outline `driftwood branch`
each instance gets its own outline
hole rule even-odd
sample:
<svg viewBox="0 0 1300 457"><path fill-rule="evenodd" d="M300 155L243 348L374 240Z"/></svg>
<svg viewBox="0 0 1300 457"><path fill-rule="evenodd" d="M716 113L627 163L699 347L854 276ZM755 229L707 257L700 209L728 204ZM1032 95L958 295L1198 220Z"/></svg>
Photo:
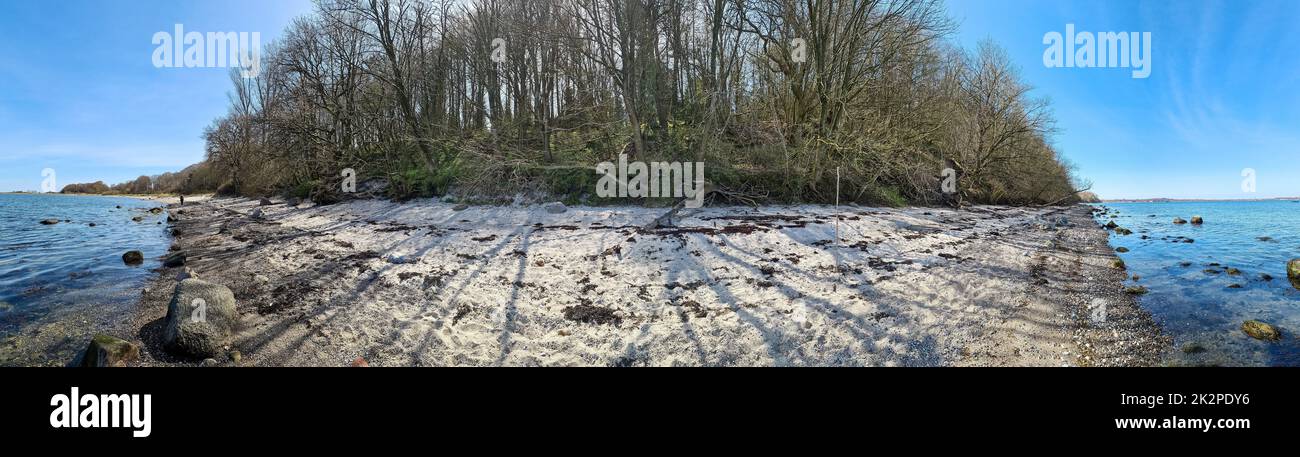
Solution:
<svg viewBox="0 0 1300 457"><path fill-rule="evenodd" d="M668 212L658 217L645 227L646 230L652 230L667 227L675 227L673 219L681 209L683 209L688 199L682 199L675 204Z"/></svg>

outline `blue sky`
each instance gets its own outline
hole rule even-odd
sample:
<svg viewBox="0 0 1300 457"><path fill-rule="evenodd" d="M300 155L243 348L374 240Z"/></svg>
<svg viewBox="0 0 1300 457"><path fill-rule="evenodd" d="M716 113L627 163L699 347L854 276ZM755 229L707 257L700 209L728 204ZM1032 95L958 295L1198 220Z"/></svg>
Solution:
<svg viewBox="0 0 1300 457"><path fill-rule="evenodd" d="M202 130L226 110L230 83L226 68L154 68L152 35L160 31L172 32L175 24L183 24L186 31L215 32L260 32L263 47L279 35L292 19L312 10L309 0L142 0L123 1L61 0L53 1L0 1L0 191L40 189L43 168L56 170L58 185L101 180L111 184L182 168L203 159Z"/></svg>
<svg viewBox="0 0 1300 457"><path fill-rule="evenodd" d="M1104 198L1170 197L1193 198L1244 198L1300 195L1300 50L1300 3L1292 0L1226 1L1140 1L948 0L948 11L961 26L953 39L970 50L987 37L1005 48L1037 96L1051 98L1059 130L1054 143ZM59 185L100 180L115 184L142 175L178 170L203 158L202 129L226 110L229 81L224 68L157 69L152 66L152 35L182 22L188 31L258 31L265 47L294 17L311 11L310 0L60 1L0 1L0 191L39 189L44 167L57 170ZM1045 32L1064 32L1068 22L1080 31L1152 32L1151 77L1131 79L1129 69L1091 68L1047 68L1042 64ZM1256 194L1241 192L1242 169L1256 169Z"/></svg>
<svg viewBox="0 0 1300 457"><path fill-rule="evenodd" d="M982 39L991 38L1006 49L1038 96L1050 98L1060 131L1054 137L1057 146L1103 198L1177 197L1182 198L1249 198L1300 195L1300 91L1300 3L1292 0L1233 1L1089 1L949 0L948 13L961 24L955 40L971 50ZM1066 23L1074 23L1076 31L1152 32L1152 70L1148 79L1132 79L1129 69L1095 68L1048 68L1042 63L1045 33L1055 31L1064 34ZM1243 193L1241 173L1246 167L1256 170L1256 193Z"/></svg>

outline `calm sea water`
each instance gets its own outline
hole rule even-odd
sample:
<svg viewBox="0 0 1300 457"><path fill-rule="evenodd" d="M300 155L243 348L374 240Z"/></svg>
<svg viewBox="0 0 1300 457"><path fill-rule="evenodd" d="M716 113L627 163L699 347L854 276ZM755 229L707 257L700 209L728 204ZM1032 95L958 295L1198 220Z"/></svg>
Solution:
<svg viewBox="0 0 1300 457"><path fill-rule="evenodd" d="M0 194L0 365L35 365L64 363L83 348L90 335L121 319L127 306L134 304L140 290L160 264L158 257L166 253L170 241L165 222L166 214L150 214L147 209L161 205L138 199L84 196ZM120 258L128 250L142 250L146 260L141 266L126 266ZM40 220L59 219L57 225L41 225ZM135 216L143 216L142 222L131 221Z"/></svg>
<svg viewBox="0 0 1300 457"><path fill-rule="evenodd" d="M1300 203L1278 200L1266 201L1135 203L1107 203L1117 224L1134 232L1131 236L1111 235L1112 247L1127 247L1130 252L1117 254L1126 262L1130 274L1140 276L1129 285L1143 285L1150 291L1139 300L1175 339L1175 348L1167 359L1173 365L1236 365L1300 366L1300 293L1287 280L1286 267L1288 260L1300 257ZM1254 319L1267 322L1283 330L1283 341L1272 343L1255 340L1239 329L1243 321ZM1204 217L1204 225L1172 224L1175 216L1190 221L1195 214ZM1239 276L1226 273L1228 267L1240 270ZM1098 219L1104 224L1109 216Z"/></svg>

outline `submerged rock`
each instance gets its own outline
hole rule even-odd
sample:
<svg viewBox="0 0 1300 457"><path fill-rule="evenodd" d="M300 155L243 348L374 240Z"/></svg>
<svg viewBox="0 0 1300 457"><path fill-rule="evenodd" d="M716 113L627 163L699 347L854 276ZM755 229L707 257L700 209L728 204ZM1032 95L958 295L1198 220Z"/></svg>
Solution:
<svg viewBox="0 0 1300 457"><path fill-rule="evenodd" d="M1203 224L1203 220L1201 216L1197 215L1194 215L1191 220L1191 224L1195 225L1199 225Z"/></svg>
<svg viewBox="0 0 1300 457"><path fill-rule="evenodd" d="M1142 286L1131 286L1124 289L1124 293L1131 295L1145 295L1150 291L1146 287Z"/></svg>
<svg viewBox="0 0 1300 457"><path fill-rule="evenodd" d="M1206 352L1207 350L1201 343L1191 342L1186 344L1182 348L1182 352L1189 354L1193 354Z"/></svg>
<svg viewBox="0 0 1300 457"><path fill-rule="evenodd" d="M1287 268L1288 277L1291 283L1295 288L1300 289L1300 258L1289 260Z"/></svg>
<svg viewBox="0 0 1300 457"><path fill-rule="evenodd" d="M1119 235L1123 235L1125 236L1130 235L1134 232L1126 228L1120 227L1115 229L1115 233Z"/></svg>
<svg viewBox="0 0 1300 457"><path fill-rule="evenodd" d="M1176 224L1185 224L1188 222L1180 218L1176 217L1173 219L1173 223Z"/></svg>
<svg viewBox="0 0 1300 457"><path fill-rule="evenodd" d="M54 225L59 223L60 221L57 219L46 219L40 221L40 224L45 225Z"/></svg>
<svg viewBox="0 0 1300 457"><path fill-rule="evenodd" d="M133 250L125 253L122 257L123 262L127 265L138 265L143 263L144 257L142 252L137 250Z"/></svg>
<svg viewBox="0 0 1300 457"><path fill-rule="evenodd" d="M197 357L213 357L221 353L233 334L238 321L235 299L231 290L224 286L196 279L185 279L177 285L164 322L163 341L164 347L170 352Z"/></svg>
<svg viewBox="0 0 1300 457"><path fill-rule="evenodd" d="M1105 228L1110 229L1114 229L1118 227L1119 226L1115 223L1116 222L1112 220L1107 222L1108 223L1104 225Z"/></svg>
<svg viewBox="0 0 1300 457"><path fill-rule="evenodd" d="M1258 320L1250 320L1243 323L1241 328L1245 333L1254 338L1267 341L1277 341L1281 339L1281 333L1276 327Z"/></svg>
<svg viewBox="0 0 1300 457"><path fill-rule="evenodd" d="M1119 253L1125 253L1129 252L1129 249L1126 247L1121 246L1116 248L1115 251Z"/></svg>
<svg viewBox="0 0 1300 457"><path fill-rule="evenodd" d="M140 345L111 336L103 334L95 334L85 351L74 363L75 366L86 367L120 367L137 360L140 354Z"/></svg>

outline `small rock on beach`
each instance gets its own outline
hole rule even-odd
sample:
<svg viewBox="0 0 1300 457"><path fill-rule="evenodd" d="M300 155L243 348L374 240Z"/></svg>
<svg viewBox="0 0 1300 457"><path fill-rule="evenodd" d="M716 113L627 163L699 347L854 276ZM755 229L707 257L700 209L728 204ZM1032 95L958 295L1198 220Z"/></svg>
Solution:
<svg viewBox="0 0 1300 457"><path fill-rule="evenodd" d="M548 213L553 214L559 214L567 212L567 207L562 203L556 202L545 204L544 208Z"/></svg>
<svg viewBox="0 0 1300 457"><path fill-rule="evenodd" d="M132 362L139 358L140 352L140 345L133 343L106 334L97 334L92 339L85 351L74 363L75 366L86 367L120 367Z"/></svg>

